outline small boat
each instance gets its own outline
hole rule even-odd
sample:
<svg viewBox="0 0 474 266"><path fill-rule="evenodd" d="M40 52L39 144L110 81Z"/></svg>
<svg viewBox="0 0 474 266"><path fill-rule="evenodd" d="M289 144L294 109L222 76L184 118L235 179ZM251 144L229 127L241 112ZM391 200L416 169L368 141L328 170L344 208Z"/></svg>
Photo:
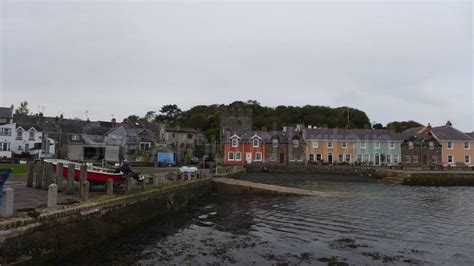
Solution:
<svg viewBox="0 0 474 266"><path fill-rule="evenodd" d="M116 169L104 168L96 167L91 164L87 164L87 180L92 183L97 184L105 184L108 179L112 179L114 183L121 183L125 181L125 176L120 170ZM63 177L67 176L68 172L69 165L74 164L74 179L79 182L80 176L80 170L81 164L79 163L66 160L54 159L45 159L44 161L52 164L53 171L56 171L58 163L63 163Z"/></svg>
<svg viewBox="0 0 474 266"><path fill-rule="evenodd" d="M197 172L198 172L198 168L193 166L183 166L179 168L179 170L182 174L184 176L189 180L196 178Z"/></svg>

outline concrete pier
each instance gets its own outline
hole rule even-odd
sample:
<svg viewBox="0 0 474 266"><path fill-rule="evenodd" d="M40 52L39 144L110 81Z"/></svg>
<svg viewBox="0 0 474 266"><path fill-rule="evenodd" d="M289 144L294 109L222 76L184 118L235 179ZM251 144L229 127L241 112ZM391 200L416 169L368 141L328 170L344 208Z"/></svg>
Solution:
<svg viewBox="0 0 474 266"><path fill-rule="evenodd" d="M250 195L277 196L333 196L333 193L320 192L308 190L265 184L252 182L248 181L238 180L226 178L213 178L213 187L216 192L224 194L245 195L245 194Z"/></svg>
<svg viewBox="0 0 474 266"><path fill-rule="evenodd" d="M74 192L74 173L75 169L74 168L74 164L69 164L68 167L67 180L66 193L69 194L73 194Z"/></svg>
<svg viewBox="0 0 474 266"><path fill-rule="evenodd" d="M7 217L13 215L14 210L13 206L14 200L14 189L10 188L12 187L8 187L3 190L2 201L1 217Z"/></svg>

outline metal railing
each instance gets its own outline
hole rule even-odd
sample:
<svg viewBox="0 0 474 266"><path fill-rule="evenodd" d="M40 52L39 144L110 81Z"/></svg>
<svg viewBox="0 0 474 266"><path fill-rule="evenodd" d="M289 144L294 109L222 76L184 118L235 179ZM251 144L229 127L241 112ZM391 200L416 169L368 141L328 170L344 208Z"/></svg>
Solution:
<svg viewBox="0 0 474 266"><path fill-rule="evenodd" d="M241 165L236 165L234 166L216 166L216 174L220 174L231 173L237 172L242 170L245 168Z"/></svg>

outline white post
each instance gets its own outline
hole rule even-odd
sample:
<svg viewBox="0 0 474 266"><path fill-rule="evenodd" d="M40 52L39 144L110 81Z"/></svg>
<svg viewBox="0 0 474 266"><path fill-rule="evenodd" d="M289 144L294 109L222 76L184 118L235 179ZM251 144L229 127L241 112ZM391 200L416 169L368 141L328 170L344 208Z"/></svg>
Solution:
<svg viewBox="0 0 474 266"><path fill-rule="evenodd" d="M58 185L53 183L54 184L49 185L48 190L48 196L47 207L49 208L58 206L57 205L57 195Z"/></svg>
<svg viewBox="0 0 474 266"><path fill-rule="evenodd" d="M7 217L13 215L14 207L13 202L14 204L14 189L10 187L8 187L3 190L3 198L2 203L1 216L3 217Z"/></svg>

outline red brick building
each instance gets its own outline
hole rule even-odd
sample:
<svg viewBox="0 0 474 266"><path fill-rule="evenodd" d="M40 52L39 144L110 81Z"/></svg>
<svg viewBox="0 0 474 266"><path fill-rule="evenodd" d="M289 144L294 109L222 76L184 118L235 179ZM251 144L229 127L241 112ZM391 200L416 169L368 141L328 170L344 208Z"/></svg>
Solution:
<svg viewBox="0 0 474 266"><path fill-rule="evenodd" d="M242 133L240 135L235 133L231 135L227 133L224 137L224 160L225 164L232 165L241 165L248 164L256 162L263 162L266 155L265 150L265 144L266 134L261 132L255 132L254 134Z"/></svg>

